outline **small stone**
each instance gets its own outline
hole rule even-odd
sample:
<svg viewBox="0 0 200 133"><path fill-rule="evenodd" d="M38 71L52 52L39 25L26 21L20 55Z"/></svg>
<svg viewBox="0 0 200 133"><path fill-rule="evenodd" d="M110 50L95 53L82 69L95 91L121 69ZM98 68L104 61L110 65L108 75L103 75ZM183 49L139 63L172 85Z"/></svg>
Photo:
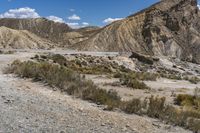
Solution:
<svg viewBox="0 0 200 133"><path fill-rule="evenodd" d="M103 123L102 122L101 126L105 126L107 124Z"/></svg>

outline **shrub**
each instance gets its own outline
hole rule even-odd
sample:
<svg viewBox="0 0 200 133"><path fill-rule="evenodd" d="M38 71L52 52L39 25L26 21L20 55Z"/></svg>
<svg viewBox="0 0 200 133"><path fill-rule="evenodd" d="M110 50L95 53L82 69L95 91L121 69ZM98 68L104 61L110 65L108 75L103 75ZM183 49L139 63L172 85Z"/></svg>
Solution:
<svg viewBox="0 0 200 133"><path fill-rule="evenodd" d="M196 109L200 111L200 98L199 97L185 94L180 94L176 97L175 101L175 105L176 104L180 106L183 106L192 108Z"/></svg>
<svg viewBox="0 0 200 133"><path fill-rule="evenodd" d="M139 100L141 99L132 99L132 100L124 102L122 102L120 107L121 109L122 110L127 113L130 114L134 113L140 115L144 113L143 111L147 108L146 107L147 102L145 101L146 102Z"/></svg>
<svg viewBox="0 0 200 133"><path fill-rule="evenodd" d="M55 54L49 57L49 58L53 60L54 63L57 63L61 65L65 65L66 67L66 63L67 61L65 57L59 54Z"/></svg>
<svg viewBox="0 0 200 133"><path fill-rule="evenodd" d="M166 106L165 105L165 99L166 101L165 97L160 98L151 96L151 98L149 98L149 106L147 110L147 112L148 116L158 118L162 118L162 117L165 113Z"/></svg>
<svg viewBox="0 0 200 133"><path fill-rule="evenodd" d="M188 81L194 84L197 84L200 80L198 77L192 77L188 79Z"/></svg>
<svg viewBox="0 0 200 133"><path fill-rule="evenodd" d="M122 85L127 85L125 86L130 87L134 89L149 89L149 88L144 82L136 80L137 79L124 79L126 80L122 79L121 82L122 80Z"/></svg>

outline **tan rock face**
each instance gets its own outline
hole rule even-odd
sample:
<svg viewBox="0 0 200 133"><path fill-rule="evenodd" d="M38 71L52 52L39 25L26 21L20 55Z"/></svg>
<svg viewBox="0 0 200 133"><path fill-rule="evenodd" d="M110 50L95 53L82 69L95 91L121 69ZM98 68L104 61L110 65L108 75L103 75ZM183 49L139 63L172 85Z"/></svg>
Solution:
<svg viewBox="0 0 200 133"><path fill-rule="evenodd" d="M103 28L94 36L73 46L73 47L81 50L104 51L132 51L139 52L144 54L157 55L171 56L176 57L187 60L196 62L200 62L198 54L198 50L200 47L200 16L199 11L197 7L197 0L164 0L148 8L139 12L134 15L128 17L123 20L115 22Z"/></svg>

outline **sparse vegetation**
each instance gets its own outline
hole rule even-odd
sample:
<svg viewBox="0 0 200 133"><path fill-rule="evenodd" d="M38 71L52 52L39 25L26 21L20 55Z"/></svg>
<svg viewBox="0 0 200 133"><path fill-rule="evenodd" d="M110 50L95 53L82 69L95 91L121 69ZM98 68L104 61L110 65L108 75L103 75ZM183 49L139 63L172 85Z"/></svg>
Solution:
<svg viewBox="0 0 200 133"><path fill-rule="evenodd" d="M186 80L193 84L196 84L200 82L200 79L198 77L194 76L191 77L184 75L181 74L173 71L167 70L165 71L159 71L159 73L160 77L167 78L167 79L180 80Z"/></svg>
<svg viewBox="0 0 200 133"><path fill-rule="evenodd" d="M160 97L155 97L151 96L153 97L148 98L143 101L138 99L134 99L130 101L124 102L123 102L121 106L120 106L123 111L129 114L136 113L134 114L143 115L147 115L147 116L159 119L171 124L179 126L192 130L192 131L196 132L200 131L200 113L198 110L190 109L182 109L175 107L171 105L167 105L164 97L158 98Z"/></svg>
<svg viewBox="0 0 200 133"><path fill-rule="evenodd" d="M15 52L16 51L7 50L9 51L4 51L0 50L0 54L14 54Z"/></svg>
<svg viewBox="0 0 200 133"><path fill-rule="evenodd" d="M94 85L92 81L89 81L85 79L77 73L65 67L59 65L51 64L47 62L42 62L38 63L31 61L21 62L17 60L12 63L12 65L5 71L8 73L13 73L23 78L33 78L33 80L38 81L46 82L48 85L57 87L58 88L63 92L67 92L68 94L76 96L76 97L91 101L95 103L100 104L106 105L109 110L114 108L115 106L119 105L120 99L116 92L112 91L107 91L99 88L95 85Z"/></svg>
<svg viewBox="0 0 200 133"><path fill-rule="evenodd" d="M139 81L137 79L123 78L125 79L121 79L122 85L127 85L125 86L130 87L134 89L151 89L144 83L145 82Z"/></svg>
<svg viewBox="0 0 200 133"><path fill-rule="evenodd" d="M7 73L13 73L21 77L26 78L32 78L33 80L47 83L51 86L59 88L61 92L65 92L76 97L102 105L106 105L105 106L107 110L113 110L114 108L118 108L127 113L130 114L134 113L140 115L145 115L165 121L171 123L175 125L184 127L194 131L199 131L200 129L199 125L200 113L200 106L199 97L196 96L182 95L177 96L176 103L180 106L190 106L190 108L182 109L178 107L174 107L173 105L167 105L164 97L161 98L153 96L144 100L137 99L133 99L129 101L123 101L122 102L116 91L107 91L99 88L91 81L86 80L85 78L73 70L57 62L51 63L45 61L35 62L31 61L21 62L17 60L12 63L12 65L7 69ZM115 76L121 79L121 82L128 86L132 87L136 89L150 89L140 80L155 80L159 76L155 74L139 73L132 72L132 73L122 73L116 73ZM199 89L196 89L196 92L199 92Z"/></svg>
<svg viewBox="0 0 200 133"><path fill-rule="evenodd" d="M200 112L200 98L199 97L186 94L180 94L176 97L175 102L177 105L186 107L196 109L194 110L199 110Z"/></svg>
<svg viewBox="0 0 200 133"><path fill-rule="evenodd" d="M124 85L125 85L134 89L151 89L143 82L141 81L145 81L146 79L146 81L150 80L151 81L155 81L158 77L158 75L153 73L143 72L138 72L130 71L129 73L125 73L119 72L114 74L115 79L116 78L120 78L120 80L123 86Z"/></svg>

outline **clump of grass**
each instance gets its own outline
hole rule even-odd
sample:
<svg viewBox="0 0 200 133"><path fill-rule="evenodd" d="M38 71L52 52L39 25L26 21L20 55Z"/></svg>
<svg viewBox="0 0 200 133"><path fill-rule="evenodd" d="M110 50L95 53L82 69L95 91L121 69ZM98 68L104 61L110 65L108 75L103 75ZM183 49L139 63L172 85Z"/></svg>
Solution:
<svg viewBox="0 0 200 133"><path fill-rule="evenodd" d="M137 72L123 73L117 72L119 73L115 73L114 76L116 78L120 78L120 83L121 81L122 85L125 85L134 89L151 89L143 82L141 81L144 80L155 80L157 79L157 75L155 74L149 73Z"/></svg>
<svg viewBox="0 0 200 133"><path fill-rule="evenodd" d="M180 94L176 97L175 102L176 104L180 106L183 106L193 108L200 111L200 98L198 97L186 94Z"/></svg>
<svg viewBox="0 0 200 133"><path fill-rule="evenodd" d="M121 79L122 85L127 85L125 86L130 87L134 89L150 89L144 82L140 81L136 80L138 79L134 79L124 78L126 79Z"/></svg>
<svg viewBox="0 0 200 133"><path fill-rule="evenodd" d="M159 77L168 78L166 79L181 80L186 80L193 84L196 84L200 82L200 79L198 77L194 76L190 77L185 74L182 74L176 71L167 69L163 69L159 68L162 69L158 71L159 75Z"/></svg>
<svg viewBox="0 0 200 133"><path fill-rule="evenodd" d="M148 72L142 72L130 71L126 73L122 72L118 72L114 74L114 77L117 78L124 78L135 79L145 81L156 81L157 79L158 77L159 79L159 74L152 73Z"/></svg>
<svg viewBox="0 0 200 133"><path fill-rule="evenodd" d="M147 105L147 101L145 101L147 100L143 101L139 99L135 98L136 99L133 99L129 101L122 102L120 107L121 109L122 110L127 113L130 114L134 114L132 113L140 115L145 114L144 111L145 110L146 110Z"/></svg>

